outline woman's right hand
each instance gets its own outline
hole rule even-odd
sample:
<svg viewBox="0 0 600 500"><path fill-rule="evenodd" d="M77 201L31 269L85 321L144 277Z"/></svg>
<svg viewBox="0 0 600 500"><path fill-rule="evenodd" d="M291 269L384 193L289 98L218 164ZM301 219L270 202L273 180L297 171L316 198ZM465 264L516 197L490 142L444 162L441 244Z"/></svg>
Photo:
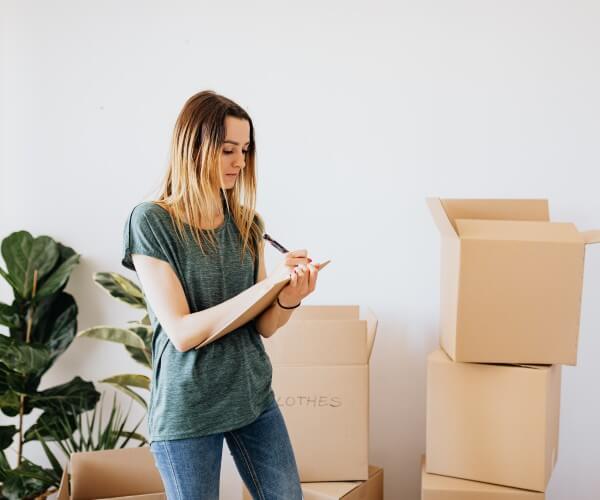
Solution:
<svg viewBox="0 0 600 500"><path fill-rule="evenodd" d="M308 251L304 249L291 251L285 254L284 259L274 270L269 276L272 280L277 281L291 275L297 266L302 265L308 266L313 261L308 256Z"/></svg>

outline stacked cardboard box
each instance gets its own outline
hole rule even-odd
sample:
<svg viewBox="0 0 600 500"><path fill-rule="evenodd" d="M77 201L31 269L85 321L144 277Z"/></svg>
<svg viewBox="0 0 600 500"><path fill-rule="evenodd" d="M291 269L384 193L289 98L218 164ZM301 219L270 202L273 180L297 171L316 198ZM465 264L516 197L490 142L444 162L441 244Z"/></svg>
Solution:
<svg viewBox="0 0 600 500"><path fill-rule="evenodd" d="M445 200L430 198L427 203L442 235L440 317L441 349L428 357L427 408L427 446L424 474L435 474L528 490L544 492L557 459L560 397L560 364L576 365L585 245L600 242L600 231L579 232L573 224L549 222L547 200ZM470 489L476 486L423 476L423 499L453 500L455 487ZM521 498L521 490L505 492L507 498ZM432 480L438 484L435 496L430 490Z"/></svg>
<svg viewBox="0 0 600 500"><path fill-rule="evenodd" d="M286 422L305 492L313 491L313 498L354 498L357 493L372 488L371 484L382 481L383 471L369 465L369 362L376 335L377 320L369 309L353 306L304 306L299 308L284 327L264 343L273 366L273 388ZM366 498L380 500L379 489L375 488ZM328 492L330 496L318 496L317 492ZM364 484L359 489L357 481Z"/></svg>
<svg viewBox="0 0 600 500"><path fill-rule="evenodd" d="M305 306L299 308L284 327L264 343L273 365L273 388L286 423L298 465L301 481L308 482L368 480L369 475L368 449L369 413L369 361L375 338L377 321L370 311L364 310L362 317L359 306Z"/></svg>

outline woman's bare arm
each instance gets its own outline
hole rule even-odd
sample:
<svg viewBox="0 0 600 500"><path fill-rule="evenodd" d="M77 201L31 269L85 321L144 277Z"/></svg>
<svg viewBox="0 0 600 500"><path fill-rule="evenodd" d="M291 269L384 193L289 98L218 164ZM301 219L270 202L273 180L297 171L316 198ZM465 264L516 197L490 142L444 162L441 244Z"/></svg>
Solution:
<svg viewBox="0 0 600 500"><path fill-rule="evenodd" d="M221 325L223 320L242 308L247 302L247 297L253 294L257 288L267 288L271 285L265 278L241 293L217 305L201 311L191 313L180 281L169 263L157 258L140 254L132 254L132 259L144 292L160 324L177 350L183 352L190 350L205 340ZM228 334L233 328L224 331Z"/></svg>

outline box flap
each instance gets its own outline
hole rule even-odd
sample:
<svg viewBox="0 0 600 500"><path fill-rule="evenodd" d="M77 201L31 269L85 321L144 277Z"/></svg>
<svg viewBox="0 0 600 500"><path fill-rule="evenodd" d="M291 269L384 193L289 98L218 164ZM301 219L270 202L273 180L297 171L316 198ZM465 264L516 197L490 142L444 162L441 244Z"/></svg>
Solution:
<svg viewBox="0 0 600 500"><path fill-rule="evenodd" d="M423 492L462 492L472 494L486 495L499 495L498 498L506 496L506 498L512 498L511 492L517 493L533 500L538 499L542 500L545 494L526 490L521 490L504 486L497 485L435 474L427 473L426 468L425 456L423 456L421 466L422 488Z"/></svg>
<svg viewBox="0 0 600 500"><path fill-rule="evenodd" d="M289 321L304 320L358 320L360 316L360 307L357 305L303 305L294 311Z"/></svg>
<svg viewBox="0 0 600 500"><path fill-rule="evenodd" d="M458 219L471 219L529 221L549 221L549 216L548 201L545 199L442 199L441 202L449 220L453 224Z"/></svg>
<svg viewBox="0 0 600 500"><path fill-rule="evenodd" d="M332 482L306 482L302 483L302 489L304 494L311 494L319 498L330 498L334 500L342 499L352 491L366 482L364 481L346 481L344 482L338 481ZM369 465L369 480L382 470L380 467Z"/></svg>
<svg viewBox="0 0 600 500"><path fill-rule="evenodd" d="M367 353L368 359L370 359L372 352L374 344L377 331L378 324L378 320L374 314L369 308L365 308L364 316L367 323Z"/></svg>
<svg viewBox="0 0 600 500"><path fill-rule="evenodd" d="M368 362L369 348L367 337L367 322L363 320L297 320L290 321L282 327L272 336L264 341L265 348L272 362L277 364L296 365L335 365L364 364Z"/></svg>
<svg viewBox="0 0 600 500"><path fill-rule="evenodd" d="M469 362L468 365L485 365L499 367L508 367L517 369L520 368L540 370L551 370L553 365L543 364L508 363L489 363ZM456 363L441 349L437 349L428 355L428 361L451 364Z"/></svg>
<svg viewBox="0 0 600 500"><path fill-rule="evenodd" d="M457 237L456 231L443 207L440 198L427 198L426 201L435 223L443 237Z"/></svg>
<svg viewBox="0 0 600 500"><path fill-rule="evenodd" d="M589 244L600 243L600 230L589 230L591 231L587 231L581 232L583 238L586 244Z"/></svg>
<svg viewBox="0 0 600 500"><path fill-rule="evenodd" d="M107 498L159 493L164 492L164 487L149 447L144 447L88 452L79 452L71 454L71 500L79 500L97 498Z"/></svg>
<svg viewBox="0 0 600 500"><path fill-rule="evenodd" d="M464 219L457 219L455 222L459 236L464 240L468 239L487 240L533 241L583 244L582 236L572 223L558 223L531 221L478 220Z"/></svg>
<svg viewBox="0 0 600 500"><path fill-rule="evenodd" d="M69 463L67 462L64 467L62 476L57 496L57 500L70 500L69 493L69 486L68 467Z"/></svg>

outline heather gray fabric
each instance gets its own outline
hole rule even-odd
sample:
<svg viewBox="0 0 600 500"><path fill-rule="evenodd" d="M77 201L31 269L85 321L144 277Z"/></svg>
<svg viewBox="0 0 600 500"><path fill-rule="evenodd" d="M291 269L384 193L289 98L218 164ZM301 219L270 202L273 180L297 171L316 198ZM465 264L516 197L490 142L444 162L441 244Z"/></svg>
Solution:
<svg viewBox="0 0 600 500"><path fill-rule="evenodd" d="M152 343L152 356L153 362L150 400L147 418L150 441L196 437L237 429L254 421L275 400L271 386L272 367L259 334L250 322L205 347L182 352L177 351L158 321L148 303L148 311L154 333ZM247 250L241 262L241 239L232 217L226 212L224 223L215 230L219 251L208 249L206 256L193 240L190 226L185 225L186 242L177 236L168 211L151 202L143 202L134 207L125 224L123 235L123 253L122 264L129 269L135 270L130 254L144 254L166 261L171 265L181 282L191 313L217 305L255 284L258 266Z"/></svg>

